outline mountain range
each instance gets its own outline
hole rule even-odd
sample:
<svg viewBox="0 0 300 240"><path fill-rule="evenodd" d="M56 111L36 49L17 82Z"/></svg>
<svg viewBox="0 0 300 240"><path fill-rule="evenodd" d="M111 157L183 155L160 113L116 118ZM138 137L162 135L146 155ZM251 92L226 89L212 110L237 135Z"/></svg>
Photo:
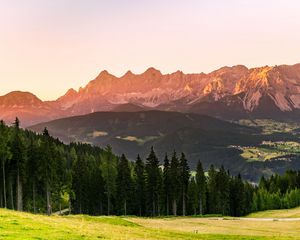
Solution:
<svg viewBox="0 0 300 240"><path fill-rule="evenodd" d="M230 67L223 67L208 74L202 73L185 74L180 71L169 74L163 74L158 70L150 68L141 74L134 74L130 71L121 77L117 77L104 70L93 80L77 91L73 89L68 90L66 94L53 101L42 101L31 93L18 91L12 92L0 97L0 118L9 123L18 115L23 126L27 126L42 122L64 117L80 115L101 111L131 112L145 110L154 110L186 112L204 114L224 119L259 118L264 118L297 120L300 116L300 64L293 65L267 66L249 69L241 65Z"/></svg>

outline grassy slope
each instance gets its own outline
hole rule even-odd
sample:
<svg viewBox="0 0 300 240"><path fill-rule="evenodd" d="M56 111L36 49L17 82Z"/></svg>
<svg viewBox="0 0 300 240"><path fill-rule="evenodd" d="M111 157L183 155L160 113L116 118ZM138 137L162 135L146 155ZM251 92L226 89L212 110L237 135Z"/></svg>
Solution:
<svg viewBox="0 0 300 240"><path fill-rule="evenodd" d="M270 222L266 223L256 222L240 222L240 220L217 220L201 218L172 218L158 219L136 218L104 217L74 216L68 216L64 217L54 216L50 217L25 213L21 213L0 209L0 239L208 239L287 239L295 239L299 236L300 228L299 222L291 222L287 223L279 222Z"/></svg>
<svg viewBox="0 0 300 240"><path fill-rule="evenodd" d="M253 213L252 213L246 217L257 218L300 218L300 207L297 208L291 209L273 210L264 211Z"/></svg>
<svg viewBox="0 0 300 240"><path fill-rule="evenodd" d="M133 221L143 226L148 227L155 229L166 230L178 230L188 232L192 232L196 230L200 233L205 234L220 234L225 235L229 237L229 239L234 239L235 235L243 236L247 239L300 239L300 221L281 222L283 221L266 221L260 220L256 221L252 220L244 220L236 218L225 218L224 220L208 218L181 218L159 219L147 219L137 218L133 220Z"/></svg>

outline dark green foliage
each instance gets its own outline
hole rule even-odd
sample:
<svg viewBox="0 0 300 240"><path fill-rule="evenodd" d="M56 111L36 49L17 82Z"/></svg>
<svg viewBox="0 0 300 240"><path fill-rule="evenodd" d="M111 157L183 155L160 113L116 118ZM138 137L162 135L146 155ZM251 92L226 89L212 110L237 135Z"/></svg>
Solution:
<svg viewBox="0 0 300 240"><path fill-rule="evenodd" d="M199 214L202 215L203 215L206 210L206 202L207 184L206 179L202 165L203 164L199 161L197 165L196 176L197 191L198 195L199 209Z"/></svg>
<svg viewBox="0 0 300 240"><path fill-rule="evenodd" d="M160 215L213 214L240 216L245 215L253 211L295 207L300 205L300 171L287 171L283 176L275 175L268 178L262 177L258 185L243 181L241 175L235 176L230 176L223 166L215 168L212 164L206 175L200 161L198 163L196 173L191 175L187 160L183 152L179 160L175 151L174 151L170 162L166 153L162 167L152 147L145 164L138 154L136 162L129 162L124 154L120 157L114 155L110 146L104 149L87 144L79 143L64 144L57 139L52 138L45 127L42 136L19 128L19 122L17 118L13 126L9 127L0 121L0 207L47 214L69 208L74 213L97 215L107 214L124 215L156 216Z"/></svg>
<svg viewBox="0 0 300 240"><path fill-rule="evenodd" d="M262 177L259 184L259 187L255 189L251 203L251 211L259 211L263 210L276 209L291 208L296 207L300 205L300 192L299 183L300 171L287 171L284 175L280 176L275 174L268 179ZM246 207L249 207L249 201L246 197Z"/></svg>
<svg viewBox="0 0 300 240"><path fill-rule="evenodd" d="M187 196L188 188L190 177L190 171L187 160L183 152L181 155L179 166L180 183L181 191L181 197L182 203L181 201L182 207L182 215L185 216L186 214L186 210Z"/></svg>
<svg viewBox="0 0 300 240"><path fill-rule="evenodd" d="M116 188L117 212L120 214L127 215L127 211L129 204L132 199L132 178L128 160L123 153L118 163L117 168Z"/></svg>
<svg viewBox="0 0 300 240"><path fill-rule="evenodd" d="M158 158L157 158L155 153L153 147L151 147L151 150L149 155L146 160L146 186L147 206L147 212L150 216L154 216L157 215L159 208L159 191L160 181L159 162Z"/></svg>
<svg viewBox="0 0 300 240"><path fill-rule="evenodd" d="M171 161L170 168L170 172L171 180L170 182L171 192L172 210L172 214L176 216L177 214L177 208L180 195L180 174L179 163L176 152L174 151Z"/></svg>
<svg viewBox="0 0 300 240"><path fill-rule="evenodd" d="M134 211L135 214L141 216L145 215L145 190L145 183L146 185L145 178L145 167L143 162L139 155L138 154L134 169L134 174L135 194L135 201L136 211Z"/></svg>
<svg viewBox="0 0 300 240"><path fill-rule="evenodd" d="M198 211L199 203L199 199L198 186L196 182L195 177L192 177L189 184L188 189L188 202L187 204L188 208L187 208L189 216L190 215L197 215Z"/></svg>
<svg viewBox="0 0 300 240"><path fill-rule="evenodd" d="M164 209L164 213L165 215L169 215L170 213L170 205L172 189L171 186L172 176L171 178L170 164L167 153L165 156L163 168L163 195Z"/></svg>

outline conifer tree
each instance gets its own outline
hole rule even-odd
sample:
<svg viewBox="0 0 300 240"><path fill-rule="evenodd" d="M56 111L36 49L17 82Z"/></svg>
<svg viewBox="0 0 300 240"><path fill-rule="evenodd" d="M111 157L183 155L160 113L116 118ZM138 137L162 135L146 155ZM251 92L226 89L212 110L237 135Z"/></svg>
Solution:
<svg viewBox="0 0 300 240"><path fill-rule="evenodd" d="M106 146L105 151L101 153L101 169L105 183L105 192L107 200L107 207L107 215L110 215L112 210L112 206L111 202L114 197L116 184L116 178L117 174L116 169L116 158L112 152L112 150L111 146Z"/></svg>
<svg viewBox="0 0 300 240"><path fill-rule="evenodd" d="M21 138L21 134L19 126L19 120L17 117L14 123L14 131L12 141L12 145L11 149L12 155L12 162L14 168L15 166L16 182L16 190L17 210L19 211L23 211L23 189L24 175L26 163L26 151L25 147Z"/></svg>
<svg viewBox="0 0 300 240"><path fill-rule="evenodd" d="M218 199L219 203L217 205L218 213L220 213L223 215L228 215L229 213L229 190L230 192L229 185L229 177L224 167L222 165L221 167L218 173L217 172L216 182L218 194L220 196Z"/></svg>
<svg viewBox="0 0 300 240"><path fill-rule="evenodd" d="M157 214L158 206L158 202L159 186L160 180L159 163L158 158L157 158L155 153L153 147L151 147L151 150L149 155L146 160L146 168L145 166L146 172L146 186L148 205L147 203L148 208L148 212L151 216L155 216Z"/></svg>
<svg viewBox="0 0 300 240"><path fill-rule="evenodd" d="M122 155L117 166L117 175L116 182L117 192L116 190L117 196L117 200L119 207L119 208L124 215L128 215L127 214L128 203L132 196L131 194L132 186L131 172L130 170L128 161L124 154L122 154Z"/></svg>
<svg viewBox="0 0 300 240"><path fill-rule="evenodd" d="M138 155L136 160L134 169L135 181L135 189L136 195L135 193L136 199L136 201L135 202L137 206L138 211L138 215L141 216L145 214L145 167L143 162L139 155Z"/></svg>
<svg viewBox="0 0 300 240"><path fill-rule="evenodd" d="M165 209L165 214L168 216L170 212L170 207L169 207L171 196L171 190L172 192L171 185L171 177L170 168L170 164L167 153L165 156L163 168L163 193Z"/></svg>
<svg viewBox="0 0 300 240"><path fill-rule="evenodd" d="M37 184L39 180L40 171L38 164L40 159L42 158L40 149L37 142L32 138L31 137L30 142L28 149L28 155L27 174L31 177L27 180L28 190L32 191L32 209L35 214L37 211L36 202L36 198Z"/></svg>
<svg viewBox="0 0 300 240"><path fill-rule="evenodd" d="M219 198L217 190L217 184L216 179L217 173L214 167L214 165L211 165L208 172L208 180L207 184L208 192L208 207L209 213L213 213L213 214L217 213L217 209L218 199Z"/></svg>
<svg viewBox="0 0 300 240"><path fill-rule="evenodd" d="M202 165L203 164L199 161L198 161L196 173L196 180L198 193L199 203L199 214L202 215L203 215L205 210L206 204L206 196L207 184L206 179Z"/></svg>
<svg viewBox="0 0 300 240"><path fill-rule="evenodd" d="M195 177L192 177L189 184L188 191L188 205L187 203L188 209L188 213L190 214L197 215L197 211L199 204L199 200L198 187L196 182Z"/></svg>
<svg viewBox="0 0 300 240"><path fill-rule="evenodd" d="M180 177L181 190L182 200L182 215L184 216L186 215L186 211L187 193L189 183L190 175L190 171L187 160L184 153L182 153L181 156L179 165Z"/></svg>
<svg viewBox="0 0 300 240"><path fill-rule="evenodd" d="M175 217L177 214L177 210L178 202L180 194L180 174L179 163L176 152L174 150L173 155L171 161L170 167L171 185L170 183L171 189L171 194L172 208L172 212Z"/></svg>
<svg viewBox="0 0 300 240"><path fill-rule="evenodd" d="M74 191L75 196L74 203L74 208L75 212L81 214L86 212L86 204L85 204L87 196L87 186L86 182L87 174L87 165L85 161L84 153L80 153L82 154L79 154L76 161L74 165L73 171L74 173L72 181L72 187Z"/></svg>
<svg viewBox="0 0 300 240"><path fill-rule="evenodd" d="M51 140L51 139L48 131L46 127L43 132L42 143L42 157L40 163L40 171L42 176L42 180L44 184L45 188L46 198L46 203L47 215L51 215L52 211L51 196L51 186L53 182L53 178L55 169L54 163L55 165L55 161L53 158L54 151Z"/></svg>
<svg viewBox="0 0 300 240"><path fill-rule="evenodd" d="M10 149L8 145L8 130L3 121L0 121L0 155L2 171L3 196L4 204L3 203L4 208L7 208L7 202L6 183L6 169L7 161L8 161L12 158Z"/></svg>

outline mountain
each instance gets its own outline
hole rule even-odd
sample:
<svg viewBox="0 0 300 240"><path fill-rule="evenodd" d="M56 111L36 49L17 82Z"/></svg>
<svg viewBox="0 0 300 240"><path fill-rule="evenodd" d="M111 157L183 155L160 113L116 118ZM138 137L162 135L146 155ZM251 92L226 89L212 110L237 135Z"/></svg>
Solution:
<svg viewBox="0 0 300 240"><path fill-rule="evenodd" d="M300 106L300 63L292 66L283 65L281 66L255 68L249 69L244 66L225 67L208 74L185 74L179 71L171 74L164 75L159 71L153 68L149 68L146 72L136 75L129 71L123 76L119 78L112 75L106 71L101 72L97 78L89 83L86 87L82 88L77 92L72 91L72 95L59 99L59 103L63 108L70 107L73 113L81 114L97 111L110 111L116 105L130 103L162 110L170 110L188 112L202 113L228 119L233 119L249 117L292 118L298 118Z"/></svg>
<svg viewBox="0 0 300 240"><path fill-rule="evenodd" d="M42 101L32 94L28 92L15 91L0 97L0 117L5 120L9 124L13 122L17 116L27 125L31 125L43 121L53 119L60 116L63 116L62 111L58 108L53 107L52 105Z"/></svg>
<svg viewBox="0 0 300 240"><path fill-rule="evenodd" d="M57 137L67 143L77 141L88 143L104 147L108 145L112 146L115 153L119 154L124 153L133 161L139 153L144 159L149 152L150 147L153 145L161 161L166 152L171 153L175 150L179 152L184 152L190 161L190 165L194 169L198 161L201 160L207 169L212 163L218 166L223 165L235 174L241 172L243 176L251 180L256 180L265 170L265 173L283 171L291 166L295 167L293 161L284 161L248 162L241 157L239 148L234 148L229 146L257 146L264 140L283 140L283 135L273 136L261 135L259 129L239 125L211 117L192 113L185 113L151 110L153 111L129 112L97 112L90 114L60 119L40 124L30 127L30 129L41 133L46 126L52 136ZM280 170L276 169L280 165Z"/></svg>
<svg viewBox="0 0 300 240"><path fill-rule="evenodd" d="M270 66L249 69L241 65L230 67L223 67L210 73L186 74L180 71L169 74L163 74L158 70L150 68L141 74L134 74L130 71L118 78L104 70L93 80L77 91L73 89L68 90L65 95L54 101L45 102L35 99L34 106L30 105L28 110L26 106L27 97L25 93L12 93L1 97L2 102L10 102L10 95L16 95L19 100L13 104L14 108L1 107L0 118L8 119L12 116L19 116L24 125L28 126L31 122L44 121L56 118L86 114L99 111L114 111L120 107L126 111L127 105L128 111L146 109L154 109L168 111L190 112L204 114L226 119L255 118L268 118L296 120L300 119L300 64L290 66L286 65L268 67ZM46 109L48 114L32 111L37 106ZM31 112L27 116L25 112ZM24 104L22 99L24 95Z"/></svg>

